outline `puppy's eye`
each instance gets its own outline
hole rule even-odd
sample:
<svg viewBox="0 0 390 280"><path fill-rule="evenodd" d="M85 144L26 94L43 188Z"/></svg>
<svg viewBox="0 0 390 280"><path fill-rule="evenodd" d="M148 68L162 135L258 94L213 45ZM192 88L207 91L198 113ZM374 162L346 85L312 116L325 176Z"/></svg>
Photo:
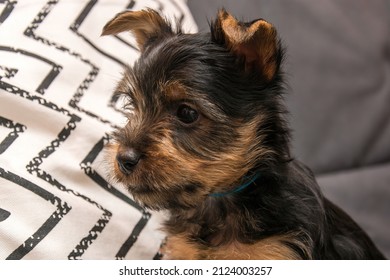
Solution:
<svg viewBox="0 0 390 280"><path fill-rule="evenodd" d="M199 116L199 113L194 109L187 105L186 105L183 104L179 106L177 112L177 116L178 118L182 123L189 124L193 123L198 120Z"/></svg>

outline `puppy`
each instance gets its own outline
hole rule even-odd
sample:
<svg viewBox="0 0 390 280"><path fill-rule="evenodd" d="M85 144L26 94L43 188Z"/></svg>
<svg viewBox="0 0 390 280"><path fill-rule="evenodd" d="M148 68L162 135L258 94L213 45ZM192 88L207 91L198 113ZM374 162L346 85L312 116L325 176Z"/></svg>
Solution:
<svg viewBox="0 0 390 280"><path fill-rule="evenodd" d="M323 196L311 171L301 163L291 158L289 146L289 131L284 116L286 111L281 100L284 92L282 69L283 50L275 28L263 19L242 23L224 10L220 10L210 25L210 34L184 34L179 26L175 28L156 11L149 9L140 11L126 11L116 15L103 29L103 35L111 35L126 31L133 33L141 53L140 57L132 68L127 67L115 91L128 97L128 123L113 134L114 141L109 148L109 159L114 180L124 185L137 201L149 209L168 210L170 216L163 226L168 238L162 254L168 259L380 259L384 258L367 235L350 217Z"/></svg>

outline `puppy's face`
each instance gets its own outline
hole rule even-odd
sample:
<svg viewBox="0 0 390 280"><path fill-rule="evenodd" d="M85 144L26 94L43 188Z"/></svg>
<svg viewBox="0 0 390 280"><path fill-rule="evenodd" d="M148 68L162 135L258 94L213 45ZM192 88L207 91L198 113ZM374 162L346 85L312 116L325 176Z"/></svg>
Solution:
<svg viewBox="0 0 390 280"><path fill-rule="evenodd" d="M275 32L271 25L262 20L247 24L240 23L224 11L219 12L217 20L211 25L212 34L184 34L180 31L174 32L168 23L156 12L149 10L138 12L126 12L118 15L104 27L103 34L114 34L127 30L134 32L142 55L132 68L126 68L122 79L117 87L117 93L125 95L128 100L127 125L114 133L114 140L110 147L110 160L114 179L127 187L137 201L152 209L188 208L196 206L211 193L228 191L241 183L242 177L265 162L273 161L277 152L270 143L270 118L278 103L278 88L276 80L281 55Z"/></svg>

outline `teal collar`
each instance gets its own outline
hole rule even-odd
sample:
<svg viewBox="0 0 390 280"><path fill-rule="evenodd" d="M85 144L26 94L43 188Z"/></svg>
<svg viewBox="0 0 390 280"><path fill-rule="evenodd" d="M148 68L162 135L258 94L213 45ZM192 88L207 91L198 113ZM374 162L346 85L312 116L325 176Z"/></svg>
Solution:
<svg viewBox="0 0 390 280"><path fill-rule="evenodd" d="M209 194L209 196L214 197L221 197L236 193L237 193L243 190L249 186L256 180L258 179L259 175L257 172L255 175L250 178L250 180L234 189L230 191L221 193L213 193Z"/></svg>

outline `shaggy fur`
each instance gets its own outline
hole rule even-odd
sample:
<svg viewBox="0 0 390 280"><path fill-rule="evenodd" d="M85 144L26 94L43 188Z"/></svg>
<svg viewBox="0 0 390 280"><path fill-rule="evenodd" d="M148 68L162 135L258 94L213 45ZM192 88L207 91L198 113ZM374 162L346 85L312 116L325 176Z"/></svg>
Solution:
<svg viewBox="0 0 390 280"><path fill-rule="evenodd" d="M323 197L311 171L289 155L289 132L284 118L285 110L281 98L284 92L281 67L283 51L275 29L271 24L261 19L246 23L237 20L224 10L219 11L215 20L210 23L211 32L204 34L184 34L178 27L174 31L169 22L151 9L136 12L128 11L119 14L104 26L103 36L128 31L133 32L142 54L133 67L127 67L117 87L117 93L128 97L128 123L114 134L114 141L110 146L109 159L114 180L126 186L135 199L146 207L155 210L167 209L171 213L163 228L169 237L163 250L165 258L172 259L384 259L366 234L340 209ZM248 187L240 188L250 182Z"/></svg>

